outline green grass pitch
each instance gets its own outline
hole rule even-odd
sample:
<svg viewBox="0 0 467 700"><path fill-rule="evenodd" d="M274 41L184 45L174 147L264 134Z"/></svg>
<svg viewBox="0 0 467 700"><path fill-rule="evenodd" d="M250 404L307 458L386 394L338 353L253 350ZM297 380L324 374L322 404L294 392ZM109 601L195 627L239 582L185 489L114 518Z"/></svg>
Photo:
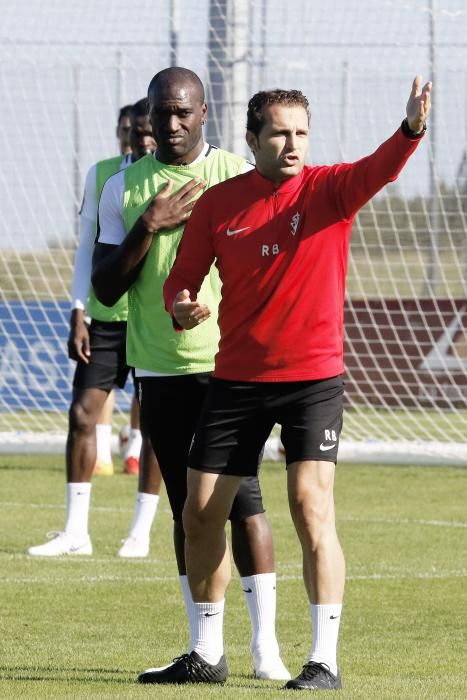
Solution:
<svg viewBox="0 0 467 700"><path fill-rule="evenodd" d="M164 493L154 526L150 557L145 560L120 560L115 555L132 517L136 480L122 474L94 479L90 524L94 556L50 560L29 558L23 553L28 546L45 541L45 532L62 528L65 516L63 458L59 456L0 455L0 640L0 698L177 698L198 699L287 698L292 691L282 691L280 683L259 681L252 678L249 650L249 623L236 573L228 590L225 625L226 652L231 673L224 687L197 686L173 687L137 686L135 675L148 666L165 664L186 649L186 626L171 542L171 519ZM466 471L453 469L338 465L336 485L338 528L347 559L347 580L339 653L344 688L339 697L386 700L465 699L467 695L465 664L467 619L467 562ZM284 465L264 464L261 477L266 506L274 532L278 581L278 635L284 660L294 675L299 671L310 645L310 620L302 582L299 549L287 510Z"/></svg>

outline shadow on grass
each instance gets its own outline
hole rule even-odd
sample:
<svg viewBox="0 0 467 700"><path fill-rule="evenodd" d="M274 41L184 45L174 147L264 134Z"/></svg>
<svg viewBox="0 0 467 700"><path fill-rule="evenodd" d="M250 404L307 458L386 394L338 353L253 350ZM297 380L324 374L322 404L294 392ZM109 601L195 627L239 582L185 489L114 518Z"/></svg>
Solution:
<svg viewBox="0 0 467 700"><path fill-rule="evenodd" d="M0 680L6 680L20 682L42 682L46 681L69 682L125 684L138 685L136 679L139 672L126 669L80 668L73 668L61 669L50 666L45 667L14 665L0 666ZM283 682L275 681L266 681L258 679L249 674L233 674L229 676L226 684L221 684L224 688L244 690L277 690L283 688ZM195 684L198 688L203 684Z"/></svg>
<svg viewBox="0 0 467 700"><path fill-rule="evenodd" d="M43 472L48 472L63 473L64 469L63 465L54 465L46 466L42 465L39 467L31 467L30 465L10 464L0 463L0 471L19 471L23 473L28 472L32 473L37 474L38 471Z"/></svg>
<svg viewBox="0 0 467 700"><path fill-rule="evenodd" d="M0 666L0 680L27 681L66 681L93 682L108 682L125 684L136 682L137 672L123 669L83 668L73 668L61 669L50 666L42 667L17 665L19 666Z"/></svg>

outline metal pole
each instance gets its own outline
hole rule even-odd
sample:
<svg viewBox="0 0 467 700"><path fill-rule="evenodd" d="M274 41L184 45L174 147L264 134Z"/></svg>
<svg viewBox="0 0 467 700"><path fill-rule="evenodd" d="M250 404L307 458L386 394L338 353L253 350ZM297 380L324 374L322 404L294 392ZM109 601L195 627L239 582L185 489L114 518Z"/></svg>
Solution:
<svg viewBox="0 0 467 700"><path fill-rule="evenodd" d="M127 103L126 77L127 69L127 55L125 50L119 49L117 52L117 88L116 92L117 104L117 111Z"/></svg>
<svg viewBox="0 0 467 700"><path fill-rule="evenodd" d="M260 73L260 79L259 83L261 89L265 89L266 67L266 42L267 30L266 32L267 24L267 0L262 0L261 7L260 48L261 46Z"/></svg>
<svg viewBox="0 0 467 700"><path fill-rule="evenodd" d="M209 7L208 58L208 77L206 89L209 109L206 131L206 138L209 143L216 146L222 146L222 130L224 114L224 83L227 66L227 0L210 0Z"/></svg>
<svg viewBox="0 0 467 700"><path fill-rule="evenodd" d="M430 172L430 196L429 235L430 241L425 284L425 296L433 297L435 295L439 264L440 202L437 180L437 142L436 135L437 129L436 109L433 109L430 119L430 139L431 149ZM429 47L430 53L429 57L431 74L430 78L436 86L437 53L436 40L436 22L435 15L437 7L436 0L430 0L429 27L430 42ZM432 103L435 101L432 96Z"/></svg>
<svg viewBox="0 0 467 700"><path fill-rule="evenodd" d="M230 0L229 45L229 54L231 69L226 93L230 98L228 148L239 155L244 155L246 150L245 132L246 118L246 107L249 96L248 92L249 76L249 0Z"/></svg>
<svg viewBox="0 0 467 700"><path fill-rule="evenodd" d="M178 65L178 54L179 32L179 16L177 0L171 0L170 5L170 65L173 67Z"/></svg>
<svg viewBox="0 0 467 700"><path fill-rule="evenodd" d="M81 137L80 100L80 65L75 63L72 67L72 83L73 99L72 104L73 152L73 212L74 230L76 241L79 237L79 227L78 212L81 200Z"/></svg>
<svg viewBox="0 0 467 700"><path fill-rule="evenodd" d="M341 113L340 136L340 157L341 161L346 161L348 157L348 130L351 94L351 75L349 61L344 61L342 65L342 95L341 99L342 103Z"/></svg>

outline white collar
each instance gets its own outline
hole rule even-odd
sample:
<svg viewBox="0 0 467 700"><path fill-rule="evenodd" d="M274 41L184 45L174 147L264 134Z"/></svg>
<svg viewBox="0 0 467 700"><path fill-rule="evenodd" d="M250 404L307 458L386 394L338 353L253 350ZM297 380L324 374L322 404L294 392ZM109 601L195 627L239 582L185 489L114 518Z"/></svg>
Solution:
<svg viewBox="0 0 467 700"><path fill-rule="evenodd" d="M194 165L200 162L206 158L208 154L211 149L211 147L208 143L204 143L203 148L201 152L197 158L193 161L185 166L185 167ZM156 152L154 152L154 158L160 162L162 162L157 159L156 155Z"/></svg>

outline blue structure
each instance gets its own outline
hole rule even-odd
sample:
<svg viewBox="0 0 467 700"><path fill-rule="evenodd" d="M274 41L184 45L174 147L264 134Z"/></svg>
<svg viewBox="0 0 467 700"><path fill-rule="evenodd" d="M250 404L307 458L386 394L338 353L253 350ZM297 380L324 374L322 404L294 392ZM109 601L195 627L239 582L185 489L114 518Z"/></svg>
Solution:
<svg viewBox="0 0 467 700"><path fill-rule="evenodd" d="M16 410L67 410L71 399L71 389L75 363L68 359L66 346L69 327L68 322L70 311L69 301L64 301L25 302L17 301L0 304L0 412ZM118 407L124 410L128 409L132 391L132 384L128 381L125 393L118 391Z"/></svg>

